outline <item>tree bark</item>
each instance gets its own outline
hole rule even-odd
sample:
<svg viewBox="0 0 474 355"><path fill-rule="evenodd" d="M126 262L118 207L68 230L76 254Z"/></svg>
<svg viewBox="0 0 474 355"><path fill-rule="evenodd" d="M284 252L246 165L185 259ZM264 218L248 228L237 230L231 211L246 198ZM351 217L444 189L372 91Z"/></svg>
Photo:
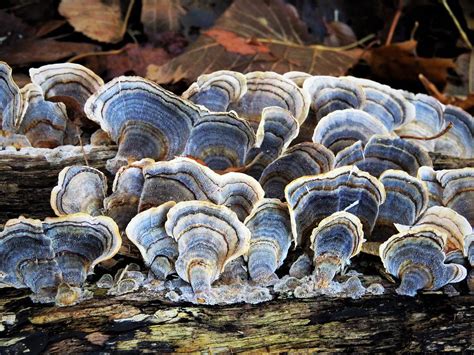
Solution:
<svg viewBox="0 0 474 355"><path fill-rule="evenodd" d="M21 290L6 291L0 302L0 310L5 320L11 314L17 318L0 333L0 353L79 353L96 351L107 352L229 352L251 351L255 352L320 351L376 352L473 351L474 296L459 296L450 298L439 294L424 294L412 299L391 294L379 296L365 296L359 300L321 297L314 299L295 299L277 300L257 305L241 304L229 306L170 305L160 301L136 295L96 298L72 307L62 308L34 305Z"/></svg>

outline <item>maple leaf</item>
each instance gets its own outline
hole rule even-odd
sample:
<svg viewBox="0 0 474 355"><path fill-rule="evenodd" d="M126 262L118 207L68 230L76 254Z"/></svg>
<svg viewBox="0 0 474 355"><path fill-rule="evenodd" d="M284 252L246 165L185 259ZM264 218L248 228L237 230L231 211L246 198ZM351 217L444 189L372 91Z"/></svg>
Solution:
<svg viewBox="0 0 474 355"><path fill-rule="evenodd" d="M281 0L260 1L246 0L236 0L221 16L213 27L191 44L184 53L165 64L160 66L153 64L148 67L147 77L159 83L176 82L182 80L193 81L201 74L223 69L233 70L244 72L259 70L270 70L281 73L294 70L323 75L342 75L358 61L361 50L339 51L321 46L308 46L304 44L308 36L306 26L299 18L295 9ZM235 42L239 41L243 45L241 52L232 45L224 43L223 34ZM242 53L243 49L248 52Z"/></svg>

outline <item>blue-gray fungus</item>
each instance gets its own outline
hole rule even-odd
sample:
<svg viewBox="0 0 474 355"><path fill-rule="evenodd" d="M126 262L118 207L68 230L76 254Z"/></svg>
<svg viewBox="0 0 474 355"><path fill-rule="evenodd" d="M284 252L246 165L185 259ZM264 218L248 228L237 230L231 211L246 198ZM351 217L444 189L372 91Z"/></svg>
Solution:
<svg viewBox="0 0 474 355"><path fill-rule="evenodd" d="M350 259L361 251L362 244L365 240L362 224L359 219L354 215L345 211L341 211L324 218L312 232L310 237L311 241L311 248L314 252L313 262L315 269L315 276L316 286L320 288L324 288L328 287L334 276L350 263Z"/></svg>
<svg viewBox="0 0 474 355"><path fill-rule="evenodd" d="M247 253L250 245L250 231L237 217L235 213L225 206L219 206L206 201L187 201L178 203L169 210L165 224L166 232L178 242L178 257L175 265L176 271L183 280L190 283L195 294L201 295L205 298L210 295L212 283L219 278L227 263Z"/></svg>
<svg viewBox="0 0 474 355"><path fill-rule="evenodd" d="M252 280L261 285L268 285L279 279L274 272L283 264L286 257L292 241L291 223L287 204L277 199L271 199L265 198L256 203L251 214L246 218L245 223L251 234L250 247L248 253L248 271Z"/></svg>
<svg viewBox="0 0 474 355"><path fill-rule="evenodd" d="M446 256L444 252L447 237L442 231L436 228L430 228L426 226L410 228L406 231L394 235L381 245L379 253L386 271L399 279L401 283L396 292L401 295L414 296L421 290L436 290L447 284L460 282L466 277L467 272L464 266L455 263L445 264Z"/></svg>
<svg viewBox="0 0 474 355"><path fill-rule="evenodd" d="M248 152L255 143L255 133L246 120L239 118L236 113L232 112L214 112L203 114L197 122L193 126L186 144L183 155L203 161L210 169L222 171L231 168L235 168L243 166Z"/></svg>
<svg viewBox="0 0 474 355"><path fill-rule="evenodd" d="M129 162L146 158L158 160L169 160L183 152L193 125L197 122L204 111L192 103L187 101L164 89L155 83L139 77L132 77L122 76L114 79L100 88L97 92L88 99L84 109L89 119L99 124L103 130L109 134L114 142L119 143L118 151L115 158L107 162L107 169L113 173Z"/></svg>
<svg viewBox="0 0 474 355"><path fill-rule="evenodd" d="M58 217L81 212L96 216L103 214L103 202L107 192L107 180L105 175L100 171L94 168L87 166L81 166L78 165L66 167L58 174L58 183L53 189L51 193L50 203L53 210Z"/></svg>
<svg viewBox="0 0 474 355"><path fill-rule="evenodd" d="M126 234L129 240L138 248L145 263L152 273L154 277L160 280L165 280L170 275L175 273L175 262L178 255L178 247L175 239L168 235L165 229L165 224L169 210L176 204L173 200L163 204L158 207L151 208L140 213L133 217L126 229Z"/></svg>
<svg viewBox="0 0 474 355"><path fill-rule="evenodd" d="M292 181L300 177L308 175L316 175L325 173L331 171L334 167L334 154L328 149L321 144L309 142L304 142L295 145L289 148L279 157L267 166L263 171L259 181L265 192L265 197L272 198L277 198L281 200L285 199L284 189Z"/></svg>

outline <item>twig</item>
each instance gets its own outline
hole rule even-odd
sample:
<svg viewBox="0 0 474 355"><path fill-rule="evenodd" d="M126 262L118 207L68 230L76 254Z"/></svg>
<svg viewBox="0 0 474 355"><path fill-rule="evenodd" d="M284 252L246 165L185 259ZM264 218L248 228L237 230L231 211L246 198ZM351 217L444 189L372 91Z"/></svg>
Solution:
<svg viewBox="0 0 474 355"><path fill-rule="evenodd" d="M135 0L130 0L125 17L124 16L123 26L121 32L122 36L124 35L127 30L128 23Z"/></svg>
<svg viewBox="0 0 474 355"><path fill-rule="evenodd" d="M418 77L421 82L427 91L429 93L441 102L446 104L448 102L448 98L442 93L441 93L433 83L422 74L419 74Z"/></svg>
<svg viewBox="0 0 474 355"><path fill-rule="evenodd" d="M387 46L391 44L395 30L397 26L402 13L403 5L403 0L399 0L398 2L398 6L391 24L386 40L385 45Z"/></svg>
<svg viewBox="0 0 474 355"><path fill-rule="evenodd" d="M81 149L86 166L89 166L89 161L88 163L87 155L84 148L82 139L79 128L76 124L76 133L78 137Z"/></svg>
<svg viewBox="0 0 474 355"><path fill-rule="evenodd" d="M86 57L93 56L113 55L122 53L126 49L124 46L123 48L115 50L98 52L89 52L80 54L73 57L68 60L67 62L70 63L74 62L80 59L82 59Z"/></svg>
<svg viewBox="0 0 474 355"><path fill-rule="evenodd" d="M416 20L410 34L410 40L414 40L415 35L417 30L418 30L419 24L418 20L417 22Z"/></svg>
<svg viewBox="0 0 474 355"><path fill-rule="evenodd" d="M310 45L306 47L316 49L322 50L342 51L354 48L365 43L375 37L375 34L371 34L362 38L362 39L342 47L332 47L321 45ZM290 47L301 47L302 45L291 42L287 42L273 39L265 38L257 38L258 41L262 43L279 44L284 45Z"/></svg>
<svg viewBox="0 0 474 355"><path fill-rule="evenodd" d="M408 139L421 140L426 141L436 139L447 133L453 126L453 122L449 122L447 126L442 130L436 134L432 136L427 137L423 137L408 135L400 135L399 137L403 139Z"/></svg>
<svg viewBox="0 0 474 355"><path fill-rule="evenodd" d="M441 0L442 3L455 24L463 40L470 49L474 48L473 47L468 37L462 28L459 22L455 16L446 0Z"/></svg>

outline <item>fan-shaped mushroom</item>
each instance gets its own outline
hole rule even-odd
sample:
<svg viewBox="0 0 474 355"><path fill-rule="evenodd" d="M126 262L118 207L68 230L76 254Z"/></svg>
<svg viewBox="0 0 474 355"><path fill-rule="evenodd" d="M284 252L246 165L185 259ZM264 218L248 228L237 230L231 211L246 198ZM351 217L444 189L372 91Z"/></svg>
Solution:
<svg viewBox="0 0 474 355"><path fill-rule="evenodd" d="M448 207L435 206L426 210L414 226L426 226L438 228L445 233L447 238L444 250L445 253L448 258L452 258L452 254L457 254L462 257L465 237L472 232L472 228L469 222L461 215Z"/></svg>
<svg viewBox="0 0 474 355"><path fill-rule="evenodd" d="M311 74L305 73L307 72L295 71L291 71L283 74L283 77L292 81L299 87L302 88L305 80L311 77Z"/></svg>
<svg viewBox="0 0 474 355"><path fill-rule="evenodd" d="M307 116L309 109L310 102L308 94L297 86L292 80L286 78L281 75L274 72L263 72L258 71L245 74L247 82L247 91L237 102L230 105L228 110L235 110L240 116L249 120L256 131L261 117L262 110L266 107L277 106L286 109L291 112L300 125L303 123Z"/></svg>
<svg viewBox="0 0 474 355"><path fill-rule="evenodd" d="M390 87L371 80L352 77L347 77L347 79L360 86L364 89L366 99L361 107L361 109L374 116L382 122L390 132L391 131L413 120L416 114L415 107L405 98L401 92Z"/></svg>
<svg viewBox="0 0 474 355"><path fill-rule="evenodd" d="M327 173L313 176L303 176L291 182L285 189L286 200L289 206L293 235L296 245L308 246L311 233L323 219L337 212L346 210L358 217L362 223L365 235L369 235L374 227L380 205L385 201L385 191L383 186L376 178L354 166L348 166L335 169Z"/></svg>
<svg viewBox="0 0 474 355"><path fill-rule="evenodd" d="M426 136L433 136L443 129L444 122L443 107L441 103L434 97L423 94L414 95L410 93L404 93L407 98L415 107L415 119L407 123L396 130L397 135L417 136L419 137ZM417 140L416 143L422 146L429 151L434 151L436 140Z"/></svg>
<svg viewBox="0 0 474 355"><path fill-rule="evenodd" d="M211 169L189 158L178 158L167 162L158 162L144 168L145 181L139 207L139 211L158 206L167 201L172 201L176 202L194 200L210 201L217 204L227 206L236 213L242 222L248 216L256 202L263 197L264 193L258 182L250 176L240 173L232 172L221 175L217 174Z"/></svg>
<svg viewBox="0 0 474 355"><path fill-rule="evenodd" d="M101 215L103 210L103 202L107 192L107 180L104 174L97 169L87 166L71 166L63 168L58 177L58 184L52 189L50 203L52 208L57 216L62 216L75 213L83 212L95 216Z"/></svg>
<svg viewBox="0 0 474 355"><path fill-rule="evenodd" d="M192 129L184 151L184 155L199 159L212 169L217 170L224 170L234 167L239 167L243 165L248 151L254 144L255 140L255 134L253 130L245 120L241 119L233 112L205 113L194 125Z"/></svg>
<svg viewBox="0 0 474 355"><path fill-rule="evenodd" d="M454 210L466 218L472 226L474 223L474 167L460 169L442 170L437 172L437 178L443 188L443 205Z"/></svg>
<svg viewBox="0 0 474 355"><path fill-rule="evenodd" d="M120 168L115 176L114 182L112 188L112 194L104 199L104 206L106 215L112 218L117 224L122 232L129 222L138 212L138 207L144 183L143 169L147 166L153 164L155 160L149 159L143 159Z"/></svg>
<svg viewBox="0 0 474 355"><path fill-rule="evenodd" d="M262 173L259 181L265 192L265 196L271 198L277 198L281 200L285 199L284 190L287 184L300 177L307 175L315 175L325 173L333 169L334 165L334 154L321 144L309 142L305 142L293 146L286 150L283 155L278 158L266 167Z"/></svg>
<svg viewBox="0 0 474 355"><path fill-rule="evenodd" d="M41 221L32 219L19 218L7 221L4 229L0 234L0 282L16 288L28 287L35 293L54 295L55 290L61 281L61 273L54 258L55 256L51 241L43 232Z"/></svg>
<svg viewBox="0 0 474 355"><path fill-rule="evenodd" d="M332 112L322 118L318 123L316 127L312 138L313 142L320 143L328 148L336 154L346 148L359 141L365 144L373 136L377 134L389 134L387 128L375 117L361 110L351 109L346 109Z"/></svg>
<svg viewBox="0 0 474 355"><path fill-rule="evenodd" d="M53 148L63 144L68 118L66 110L66 106L62 103L56 103L45 101L40 87L34 84L27 84L21 91L24 99L28 104L26 111L19 124L17 131L26 136L33 146L43 148Z"/></svg>
<svg viewBox="0 0 474 355"><path fill-rule="evenodd" d="M187 201L178 203L170 209L165 227L168 234L172 236L178 243L179 255L175 265L178 275L184 280L190 283L195 294L205 294L210 291L212 283L217 279L227 263L245 254L248 250L250 242L250 232L231 210L224 206L220 206L204 201Z"/></svg>
<svg viewBox="0 0 474 355"><path fill-rule="evenodd" d="M342 150L336 155L335 164L336 167L347 165L355 165L360 169L368 172L372 175L378 177L385 171L390 169L407 171L411 176L416 176L419 168L422 166L432 166L431 158L425 150L416 144L397 137L378 135L374 135L369 140L365 146L358 142Z"/></svg>
<svg viewBox="0 0 474 355"><path fill-rule="evenodd" d="M429 200L428 207L443 205L442 196L443 198L443 189L440 183L436 178L437 173L432 167L426 166L422 166L418 169L417 178L423 181L428 190L429 196Z"/></svg>
<svg viewBox="0 0 474 355"><path fill-rule="evenodd" d="M253 211L246 219L244 223L251 233L250 247L248 253L248 269L251 279L260 284L266 285L271 283L278 279L275 272L283 263L287 255L291 242L291 224L287 205L276 199L261 199L254 207Z"/></svg>
<svg viewBox="0 0 474 355"><path fill-rule="evenodd" d="M446 235L436 228L430 229L425 226L413 228L401 233L394 235L381 245L379 253L386 271L401 280L401 284L396 291L402 295L415 296L418 290L435 290L449 283L455 283L461 281L466 277L467 271L463 266L456 264L444 264L445 259L445 255L443 251L446 241Z"/></svg>
<svg viewBox="0 0 474 355"><path fill-rule="evenodd" d="M312 76L304 81L303 89L307 91L311 98L311 108L315 113L317 121L321 120L325 116L337 110L352 109L357 109L361 107L365 100L365 93L361 86L346 78L340 78L329 76Z"/></svg>
<svg viewBox="0 0 474 355"><path fill-rule="evenodd" d="M452 128L435 141L435 151L442 154L464 158L474 158L474 118L467 112L457 107L451 105L447 105L444 110L444 120L452 124Z"/></svg>
<svg viewBox="0 0 474 355"><path fill-rule="evenodd" d="M103 216L93 217L83 213L78 213L62 217L46 218L43 224L44 234L51 239L53 249L55 253L55 258L62 273L63 281L71 286L81 286L88 275L98 263L111 258L117 253L121 245L121 237L117 226L111 218Z"/></svg>
<svg viewBox="0 0 474 355"><path fill-rule="evenodd" d="M397 232L395 224L400 224L410 226L414 224L418 218L424 213L428 206L428 192L424 183L420 180L403 171L397 170L387 170L380 176L379 180L383 184L386 194L385 202L380 207L373 234L367 238L371 241L384 241Z"/></svg>
<svg viewBox="0 0 474 355"><path fill-rule="evenodd" d="M256 136L256 141L254 147L249 150L246 157L246 163L251 165L245 172L256 179L259 179L263 170L288 147L292 140L298 135L299 129L299 124L290 112L279 107L268 107L263 109L262 114L262 118L259 125Z"/></svg>
<svg viewBox="0 0 474 355"><path fill-rule="evenodd" d="M182 95L183 98L187 99L196 104L204 106L210 110L216 112L222 112L229 111L228 108L230 104L239 100L247 91L247 81L245 75L234 71L221 70L208 74L201 75L197 79Z"/></svg>
<svg viewBox="0 0 474 355"><path fill-rule="evenodd" d="M12 70L8 64L0 60L0 127L4 130L15 133L27 108L27 104L23 99L19 88L12 78Z"/></svg>
<svg viewBox="0 0 474 355"><path fill-rule="evenodd" d="M126 233L128 238L139 250L144 260L145 264L151 271L156 278L160 280L165 280L167 276L175 272L174 264L178 254L178 249L176 241L166 233L165 226L166 218L169 211L176 203L172 201L163 204L158 207L149 209L138 214L131 220L126 229Z"/></svg>
<svg viewBox="0 0 474 355"><path fill-rule="evenodd" d="M85 105L85 111L88 117L99 124L119 146L116 157L107 163L107 169L114 173L122 166L126 165L130 161L139 160L143 158L151 158L157 160L171 159L183 152L193 124L197 122L202 112L197 106L179 97L148 80L138 77L128 77L122 76L114 79L102 87L92 96L88 99Z"/></svg>
<svg viewBox="0 0 474 355"><path fill-rule="evenodd" d="M351 258L360 252L364 238L363 228L359 218L352 214L347 212L341 211L333 214L321 220L318 226L311 232L311 248L314 252L314 257L313 262L315 269L316 286L322 288L326 288L333 279L337 272L341 271Z"/></svg>

